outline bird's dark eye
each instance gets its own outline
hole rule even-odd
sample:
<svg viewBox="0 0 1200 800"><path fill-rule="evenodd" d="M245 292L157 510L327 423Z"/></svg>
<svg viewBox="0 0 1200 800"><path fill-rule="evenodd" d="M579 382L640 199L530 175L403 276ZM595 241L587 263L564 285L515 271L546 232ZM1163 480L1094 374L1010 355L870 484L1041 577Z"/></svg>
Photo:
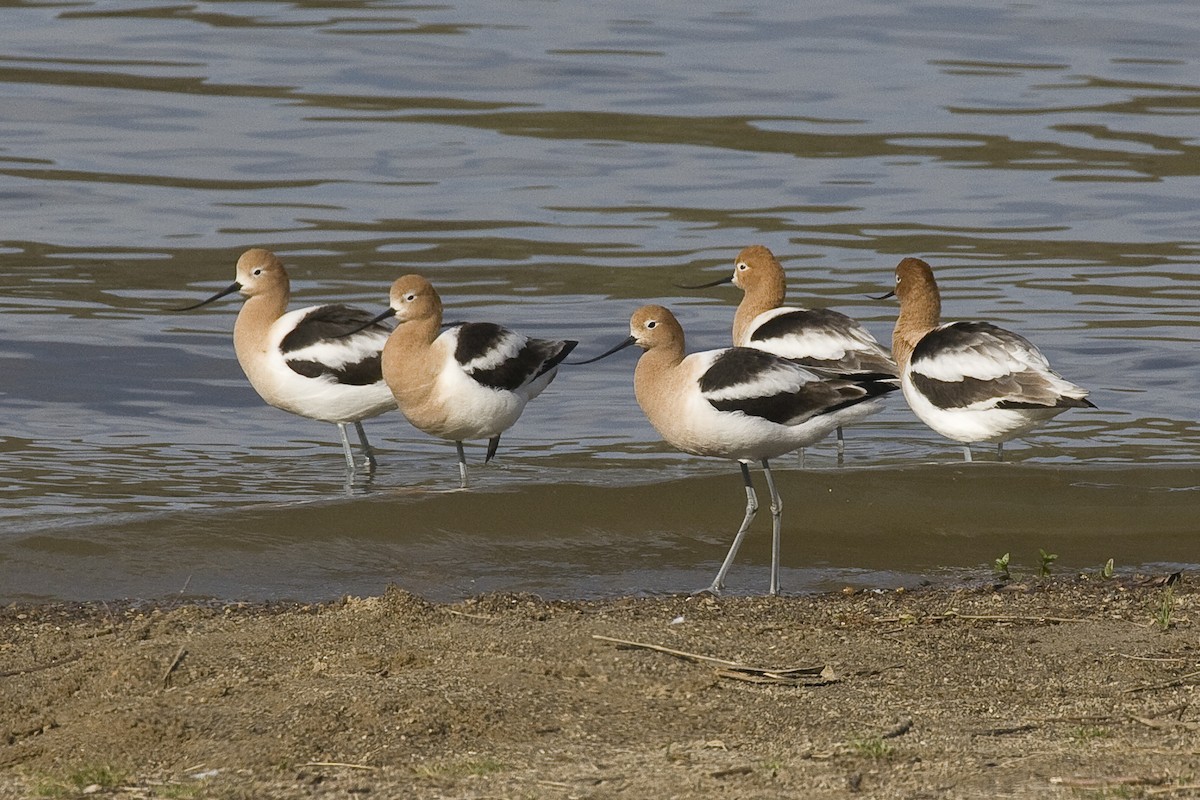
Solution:
<svg viewBox="0 0 1200 800"><path fill-rule="evenodd" d="M740 271L744 271L744 270L748 269L748 265L744 262L740 262L736 264L736 269Z"/></svg>
<svg viewBox="0 0 1200 800"><path fill-rule="evenodd" d="M262 268L258 268L254 270L252 274L256 276L260 275L262 272Z"/></svg>
<svg viewBox="0 0 1200 800"><path fill-rule="evenodd" d="M415 300L417 295L409 293L405 298L406 301L411 302Z"/></svg>
<svg viewBox="0 0 1200 800"><path fill-rule="evenodd" d="M653 320L651 320L646 323L646 328L651 329L655 328L657 324L657 322Z"/></svg>

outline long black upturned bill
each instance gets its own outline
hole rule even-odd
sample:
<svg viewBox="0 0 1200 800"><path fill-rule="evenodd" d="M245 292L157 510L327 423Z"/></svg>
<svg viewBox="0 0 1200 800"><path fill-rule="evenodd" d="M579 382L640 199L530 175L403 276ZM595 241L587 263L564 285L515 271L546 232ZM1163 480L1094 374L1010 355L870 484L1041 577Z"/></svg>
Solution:
<svg viewBox="0 0 1200 800"><path fill-rule="evenodd" d="M729 274L721 279L706 283L696 285L674 284L677 288L690 289L697 289L710 288L724 284L733 283L733 275Z"/></svg>
<svg viewBox="0 0 1200 800"><path fill-rule="evenodd" d="M395 311L391 307L369 320L363 324L345 333L339 335L337 338L346 338L364 330L369 327L375 324L395 315Z"/></svg>
<svg viewBox="0 0 1200 800"><path fill-rule="evenodd" d="M631 335L625 340L598 356L588 359L580 361L564 361L563 363L567 365L583 365L593 363L609 356L636 343L635 337Z"/></svg>
<svg viewBox="0 0 1200 800"><path fill-rule="evenodd" d="M228 287L209 298L198 303L183 308L175 309L177 311L186 311L193 310L233 293L240 291L242 287L240 283L235 281Z"/></svg>

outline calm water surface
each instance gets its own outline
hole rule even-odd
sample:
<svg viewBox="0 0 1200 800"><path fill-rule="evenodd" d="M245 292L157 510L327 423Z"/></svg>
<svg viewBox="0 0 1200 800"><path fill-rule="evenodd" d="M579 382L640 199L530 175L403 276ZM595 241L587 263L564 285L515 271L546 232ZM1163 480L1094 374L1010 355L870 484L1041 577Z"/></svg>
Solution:
<svg viewBox="0 0 1200 800"><path fill-rule="evenodd" d="M399 585L442 600L494 589L564 597L687 591L708 583L742 514L742 485L733 464L678 455L660 442L632 400L633 353L564 372L504 438L499 464L481 468L482 444L470 448L476 489L458 493L453 447L412 430L397 413L367 423L382 464L374 478L347 485L335 428L266 407L248 386L231 352L235 297L186 315L172 312L229 284L237 256L252 245L276 249L292 271L294 305L343 300L382 311L393 278L422 271L441 289L451 319L493 320L539 336L577 338L588 355L625 337L630 311L648 301L675 308L695 349L727 345L736 289L687 292L673 285L721 277L742 245L765 243L785 261L793 303L840 308L888 341L896 305L867 298L890 287L892 266L907 254L928 259L940 278L947 318L990 318L1035 340L1065 376L1089 388L1099 409L1068 413L1006 450L1007 463L961 464L958 447L924 428L896 397L889 410L850 432L843 467L828 442L777 463L785 503L784 590L801 591L982 579L993 558L1011 550L1015 570L1034 570L1039 547L1059 554L1060 570L1162 570L1200 566L1200 346L1200 54L1200 13L1192 2L874 3L467 3L463 4L210 2L168 6L118 2L8 3L0 11L0 371L0 601L165 596L320 599ZM763 592L770 553L765 512L729 580L734 592Z"/></svg>

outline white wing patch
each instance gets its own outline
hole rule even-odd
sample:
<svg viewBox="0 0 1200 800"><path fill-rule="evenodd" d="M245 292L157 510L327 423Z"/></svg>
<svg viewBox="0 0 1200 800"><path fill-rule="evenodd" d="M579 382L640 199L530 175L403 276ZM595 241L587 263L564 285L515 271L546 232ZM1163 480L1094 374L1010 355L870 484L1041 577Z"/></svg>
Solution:
<svg viewBox="0 0 1200 800"><path fill-rule="evenodd" d="M391 331L366 329L349 336L319 338L306 346L282 352L283 340L295 329L301 329L309 322L308 317L323 308L318 306L294 310L284 315L271 326L269 349L274 349L276 357L282 357L285 362L310 362L324 364L333 372L380 355ZM323 375L315 380L336 381L332 375ZM315 328L321 327L317 322Z"/></svg>
<svg viewBox="0 0 1200 800"><path fill-rule="evenodd" d="M494 370L506 362L517 358L527 343L527 337L509 330L504 330L500 338L493 342L487 351L461 364L462 369L468 372Z"/></svg>
<svg viewBox="0 0 1200 800"><path fill-rule="evenodd" d="M326 339L296 350L289 351L285 357L290 361L310 361L322 363L335 370L348 365L358 363L379 354L387 342L387 335L365 332L341 339Z"/></svg>
<svg viewBox="0 0 1200 800"><path fill-rule="evenodd" d="M839 362L845 360L852 354L890 362L889 354L868 331L852 318L830 310L811 310L782 307L759 314L751 324L746 345L787 358Z"/></svg>
<svg viewBox="0 0 1200 800"><path fill-rule="evenodd" d="M764 367L757 364L746 364L747 370L739 374L733 381L709 388L703 395L708 401L715 402L771 397L781 394L796 392L808 382L818 379L814 374L796 364L772 359L770 363Z"/></svg>
<svg viewBox="0 0 1200 800"><path fill-rule="evenodd" d="M754 346L785 358L810 358L825 361L837 361L843 359L849 350L853 349L852 342L832 331L818 331L811 330L790 334L786 336L754 341Z"/></svg>
<svg viewBox="0 0 1200 800"><path fill-rule="evenodd" d="M1014 334L1010 334L1011 338L1001 338L985 332L975 332L965 346L940 349L933 353L914 360L911 366L912 370L932 379L947 382L960 382L966 378L988 381L1029 370L1037 372L1050 372L1049 363L1042 353L1030 343ZM956 323L950 323L935 330L940 331Z"/></svg>

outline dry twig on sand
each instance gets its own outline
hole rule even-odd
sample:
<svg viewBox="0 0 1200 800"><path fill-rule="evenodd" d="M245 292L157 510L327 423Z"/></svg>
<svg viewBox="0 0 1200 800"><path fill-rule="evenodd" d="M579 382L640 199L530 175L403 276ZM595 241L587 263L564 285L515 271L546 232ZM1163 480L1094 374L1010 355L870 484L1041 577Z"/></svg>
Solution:
<svg viewBox="0 0 1200 800"><path fill-rule="evenodd" d="M594 634L592 638L613 643L621 648L634 649L643 649L662 653L690 661L718 666L717 676L750 683L819 686L837 682L838 678L829 666L809 666L778 669L748 666L732 661L674 649L662 646Z"/></svg>
<svg viewBox="0 0 1200 800"><path fill-rule="evenodd" d="M172 674L180 665L187 654L185 647L181 646L167 668L162 678L162 685L164 690L169 687Z"/></svg>
<svg viewBox="0 0 1200 800"><path fill-rule="evenodd" d="M1177 677L1168 681L1136 687L1124 690L1125 694L1137 693L1147 691L1154 691L1179 687L1190 681L1194 683L1193 679L1200 678L1200 669Z"/></svg>
<svg viewBox="0 0 1200 800"><path fill-rule="evenodd" d="M940 622L955 620L1002 623L1013 624L1017 623L1032 624L1056 624L1083 623L1095 621L1087 618L1075 618L1035 615L983 615L963 614L953 610L942 613L919 616L905 615L874 618L875 623L899 623Z"/></svg>

